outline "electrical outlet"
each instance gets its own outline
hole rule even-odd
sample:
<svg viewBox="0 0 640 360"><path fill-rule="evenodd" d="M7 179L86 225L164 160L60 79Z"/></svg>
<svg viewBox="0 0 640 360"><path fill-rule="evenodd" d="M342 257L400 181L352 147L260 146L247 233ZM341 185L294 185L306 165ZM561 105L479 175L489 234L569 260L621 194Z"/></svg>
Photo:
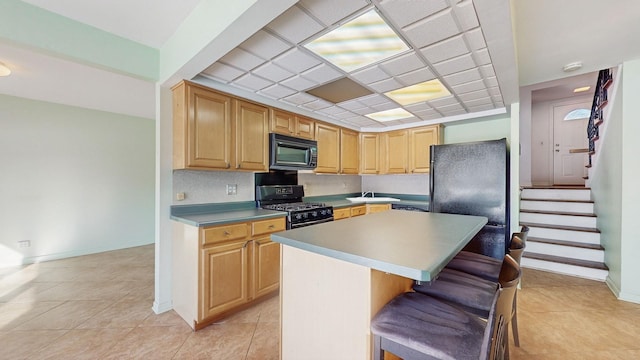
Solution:
<svg viewBox="0 0 640 360"><path fill-rule="evenodd" d="M180 192L176 194L176 199L177 201L181 201L185 199L185 194L184 192Z"/></svg>
<svg viewBox="0 0 640 360"><path fill-rule="evenodd" d="M18 241L18 247L21 248L26 248L30 247L30 240L21 240L23 241Z"/></svg>
<svg viewBox="0 0 640 360"><path fill-rule="evenodd" d="M226 187L227 196L228 195L237 195L237 184L228 184Z"/></svg>

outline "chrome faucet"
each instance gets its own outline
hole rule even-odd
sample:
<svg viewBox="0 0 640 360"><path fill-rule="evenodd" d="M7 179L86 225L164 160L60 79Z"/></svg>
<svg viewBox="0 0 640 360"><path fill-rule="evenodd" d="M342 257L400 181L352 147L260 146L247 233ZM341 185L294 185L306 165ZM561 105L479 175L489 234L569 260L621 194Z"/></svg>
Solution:
<svg viewBox="0 0 640 360"><path fill-rule="evenodd" d="M362 192L361 193L361 197L366 197L370 193L372 198L376 196L375 195L373 191L364 191Z"/></svg>

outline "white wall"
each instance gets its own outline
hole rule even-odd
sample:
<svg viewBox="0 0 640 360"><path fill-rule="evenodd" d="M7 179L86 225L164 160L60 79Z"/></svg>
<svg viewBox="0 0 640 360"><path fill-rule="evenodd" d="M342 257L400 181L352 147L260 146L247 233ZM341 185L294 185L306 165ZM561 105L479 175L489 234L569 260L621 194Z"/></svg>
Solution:
<svg viewBox="0 0 640 360"><path fill-rule="evenodd" d="M0 208L0 266L60 258L154 243L154 120L146 119L0 95L0 157L3 164ZM31 247L18 248L19 240L30 240Z"/></svg>

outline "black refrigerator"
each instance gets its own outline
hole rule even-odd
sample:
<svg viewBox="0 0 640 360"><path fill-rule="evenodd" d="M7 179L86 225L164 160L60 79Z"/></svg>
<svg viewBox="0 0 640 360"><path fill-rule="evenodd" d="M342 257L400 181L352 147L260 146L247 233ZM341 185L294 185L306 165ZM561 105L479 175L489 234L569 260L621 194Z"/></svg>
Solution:
<svg viewBox="0 0 640 360"><path fill-rule="evenodd" d="M487 141L439 145L432 145L430 149L430 212L461 214L484 216L488 218L488 223L470 242L465 248L466 250L502 259L508 250L510 238L509 225L509 173L509 151L506 139Z"/></svg>

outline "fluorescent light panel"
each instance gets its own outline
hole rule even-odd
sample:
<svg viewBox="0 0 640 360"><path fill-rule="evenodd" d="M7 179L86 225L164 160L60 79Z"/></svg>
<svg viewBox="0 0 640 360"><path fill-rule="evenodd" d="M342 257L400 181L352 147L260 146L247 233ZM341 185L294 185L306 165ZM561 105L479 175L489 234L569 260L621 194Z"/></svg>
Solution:
<svg viewBox="0 0 640 360"><path fill-rule="evenodd" d="M414 116L407 111L401 108L397 108L388 110L364 115L374 120L382 122L392 121L407 118Z"/></svg>
<svg viewBox="0 0 640 360"><path fill-rule="evenodd" d="M371 10L303 46L347 72L349 72L390 57L410 49L385 22L375 10Z"/></svg>
<svg viewBox="0 0 640 360"><path fill-rule="evenodd" d="M585 92L589 90L590 90L591 86L586 86L582 87L576 88L573 90L574 93Z"/></svg>
<svg viewBox="0 0 640 360"><path fill-rule="evenodd" d="M402 105L407 105L426 101L451 95L446 87L437 79L429 81L425 82L399 89L385 93L385 95Z"/></svg>

